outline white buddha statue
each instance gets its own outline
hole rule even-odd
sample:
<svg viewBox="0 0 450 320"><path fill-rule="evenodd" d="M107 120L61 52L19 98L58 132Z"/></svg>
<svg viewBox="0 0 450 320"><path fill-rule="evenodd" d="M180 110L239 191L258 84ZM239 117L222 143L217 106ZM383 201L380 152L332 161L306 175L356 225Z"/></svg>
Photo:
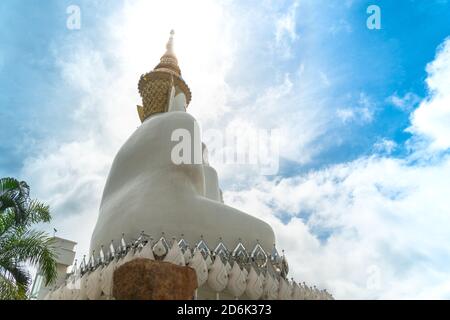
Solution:
<svg viewBox="0 0 450 320"><path fill-rule="evenodd" d="M266 252L270 253L275 242L273 230L268 224L250 215L223 204L216 171L209 165L206 157L200 158L200 164L177 164L173 162L171 156L173 149L180 141L172 141L174 131L178 129L187 130L193 138L198 126L195 119L185 111L191 99L191 92L182 77L173 49L173 33L171 33L166 52L154 70L142 76L139 82L139 91L143 100L143 106L138 106L138 112L142 123L123 145L115 157L106 182L101 202L97 224L92 235L90 251L98 251L102 244L106 247L113 240L118 241L123 233L127 242L137 238L142 231L156 239L164 233L167 238L182 236L192 247L202 238L213 249L221 237L230 252L241 242L249 253L258 242ZM208 150L199 139L193 139L192 156L199 150L205 156Z"/></svg>

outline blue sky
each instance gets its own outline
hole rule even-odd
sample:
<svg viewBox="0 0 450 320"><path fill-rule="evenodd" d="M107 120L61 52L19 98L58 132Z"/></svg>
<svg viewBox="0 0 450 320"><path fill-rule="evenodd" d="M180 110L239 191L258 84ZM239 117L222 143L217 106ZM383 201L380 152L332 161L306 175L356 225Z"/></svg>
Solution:
<svg viewBox="0 0 450 320"><path fill-rule="evenodd" d="M188 109L206 129L244 123L263 128L280 128L284 129L279 174L270 177L252 176L254 171L244 169L235 174L225 167L217 166L227 202L273 223L281 244L294 253L293 263L298 269L298 276L334 289L340 297L402 297L426 283L431 284L423 292L436 297L450 297L448 278L443 266L450 261L448 248L438 243L447 240L442 224L447 207L438 193L447 191L448 151L445 120L447 116L446 102L446 39L450 34L450 2L445 0L359 1L203 1L191 6L175 1L146 3L142 1L14 1L0 2L0 125L3 130L0 146L0 176L15 176L30 182L34 194L49 202L54 210L55 224L62 234L79 242L80 251L86 250L105 179L114 154L139 123L133 106L139 102L137 83L139 75L153 68L162 52L168 31L173 27L177 30L177 51L184 77L193 90L193 101ZM371 270L374 265L380 268L390 282L375 290L367 290L365 271L348 277L348 269ZM374 3L381 8L381 30L368 30L366 8ZM68 30L66 8L73 4L81 7L81 30ZM425 231L436 236L435 244L417 238L425 216L430 227ZM334 258L345 249L361 256L337 262ZM399 239L395 246L387 245L391 230L397 229ZM337 263L337 272L322 271L319 265ZM74 223L85 223L88 227L83 232L69 227ZM431 193L435 196L433 208L424 206ZM366 233L373 226L380 227L377 236ZM301 264L305 255L312 260L308 265ZM416 265L424 253L426 262ZM400 265L405 272L398 277ZM436 196L434 186L441 186Z"/></svg>
<svg viewBox="0 0 450 320"><path fill-rule="evenodd" d="M23 163L24 158L31 153L36 152L42 142L53 136L66 136L68 133L60 129L67 124L68 120L65 113L70 112L71 105L77 98L77 93L71 88L63 85L54 54L55 48L63 46L77 37L97 37L81 28L74 36L65 26L67 17L65 8L73 2L67 1L5 1L0 4L1 29L0 34L3 45L0 53L1 109L1 127L12 133L1 143L0 174L5 175L17 175ZM97 7L91 10L88 3L83 4L92 15L83 16L83 24L91 28L95 28L96 17L105 14L111 9L111 5L99 2ZM42 99L49 96L53 99Z"/></svg>
<svg viewBox="0 0 450 320"><path fill-rule="evenodd" d="M438 0L434 1L355 1L351 8L334 1L322 2L320 11L316 12L314 6L306 5L304 11L296 14L297 32L307 34L304 42L301 35L293 47L292 57L278 60L274 53L266 50L268 37L263 38L257 50L243 49L249 64L258 64L258 70L247 74L248 80L240 74L228 74L230 82L251 82L255 86L267 85L264 80L255 83L254 79L267 74L279 75L297 68L300 62L308 63L310 52L318 47L322 48L321 53L313 52L324 70L331 69L343 77L326 92L343 104L357 103L361 92L367 93L375 106L376 120L362 125L350 125L338 130L344 142L337 144L332 141L306 168L315 168L325 165L354 159L361 155L372 152L371 146L381 137L393 140L401 146L395 150L400 155L407 151L401 145L411 136L404 131L409 125L409 114L394 107L386 99L394 93L401 96L411 91L420 97L426 96L425 78L426 74L424 66L434 57L436 48L450 32L450 5L447 1ZM2 48L1 53L1 125L8 132L14 132L1 145L1 175L17 175L27 155L36 152L41 142L53 136L66 136L71 133L61 129L71 120L66 118L72 103L76 101L78 92L63 84L55 61L54 50L80 38L99 42L94 46L101 51L102 31L98 24L119 5L104 1L98 1L93 4L81 1L83 8L83 29L74 32L64 27L66 21L65 8L73 2L67 1L4 1L0 6ZM382 30L370 30L364 27L367 19L366 8L374 2L382 8ZM281 12L290 6L289 2L266 5L274 12ZM326 33L322 30L337 26L341 28L348 28L351 32ZM291 161L287 161L283 166L283 173L288 174L293 170ZM302 45L315 33L322 35L311 40L312 46ZM307 23L312 12L317 22L312 26ZM243 8L251 9L257 2L242 3ZM294 165L296 170L302 171L303 167ZM258 61L265 61L264 66L259 65ZM51 96L52 100L41 97Z"/></svg>

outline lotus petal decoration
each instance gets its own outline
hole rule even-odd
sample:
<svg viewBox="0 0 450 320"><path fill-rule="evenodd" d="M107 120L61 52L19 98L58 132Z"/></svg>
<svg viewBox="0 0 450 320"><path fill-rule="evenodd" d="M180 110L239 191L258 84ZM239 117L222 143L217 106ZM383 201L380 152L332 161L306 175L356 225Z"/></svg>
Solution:
<svg viewBox="0 0 450 320"><path fill-rule="evenodd" d="M53 292L52 299L55 300L62 300L63 298L63 293L64 287L61 286L59 287Z"/></svg>
<svg viewBox="0 0 450 320"><path fill-rule="evenodd" d="M52 300L61 300L61 295L62 297L61 291L61 287L56 288L53 292L52 296Z"/></svg>
<svg viewBox="0 0 450 320"><path fill-rule="evenodd" d="M100 266L94 271L89 274L87 279L87 283L86 294L89 300L98 300L100 297L102 292L101 283L101 279L102 267Z"/></svg>
<svg viewBox="0 0 450 320"><path fill-rule="evenodd" d="M241 269L237 263L234 263L232 268L230 272L229 273L229 278L227 286L227 290L230 292L233 297L237 298L241 296L245 291L247 286L246 280L246 275Z"/></svg>
<svg viewBox="0 0 450 320"><path fill-rule="evenodd" d="M116 269L119 268L122 264L123 266L123 262L125 257L120 257L122 258L118 258L118 261L117 259L115 267Z"/></svg>
<svg viewBox="0 0 450 320"><path fill-rule="evenodd" d="M121 259L117 262L116 267L117 268L126 263L131 261L135 258L133 250L129 250L127 254Z"/></svg>
<svg viewBox="0 0 450 320"><path fill-rule="evenodd" d="M230 254L228 250L223 242L220 242L216 247L213 252L216 257L220 257L223 263L226 263L229 259Z"/></svg>
<svg viewBox="0 0 450 320"><path fill-rule="evenodd" d="M190 247L187 241L183 238L180 241L179 239L178 245L183 253L184 253L189 250L190 252Z"/></svg>
<svg viewBox="0 0 450 320"><path fill-rule="evenodd" d="M74 275L75 274L71 273L65 282L65 286L70 289L74 288Z"/></svg>
<svg viewBox="0 0 450 320"><path fill-rule="evenodd" d="M288 274L289 270L289 265L286 257L283 250L283 254L281 258L281 268L280 266L281 271L281 275L286 278Z"/></svg>
<svg viewBox="0 0 450 320"><path fill-rule="evenodd" d="M270 300L269 293L270 295L270 289L272 285L274 280L273 279L269 273L267 271L265 278L263 289L263 299L268 300Z"/></svg>
<svg viewBox="0 0 450 320"><path fill-rule="evenodd" d="M210 255L208 255L205 260L206 266L207 264L208 269L212 266L213 262Z"/></svg>
<svg viewBox="0 0 450 320"><path fill-rule="evenodd" d="M270 300L274 300L278 299L279 284L279 280L276 278L271 276L271 283L270 287L268 287L267 299Z"/></svg>
<svg viewBox="0 0 450 320"><path fill-rule="evenodd" d="M207 281L208 277L208 268L204 259L200 251L198 250L197 250L189 263L189 267L193 268L196 272L197 277L198 287L200 287Z"/></svg>
<svg viewBox="0 0 450 320"><path fill-rule="evenodd" d="M205 260L211 253L206 243L203 239L201 239L196 246L196 250L199 250L202 254Z"/></svg>
<svg viewBox="0 0 450 320"><path fill-rule="evenodd" d="M250 256L255 265L259 268L264 268L267 264L268 260L268 256L260 245L258 243L252 251Z"/></svg>
<svg viewBox="0 0 450 320"><path fill-rule="evenodd" d="M53 297L54 291L57 289L50 289L48 295L46 296L47 300L54 300Z"/></svg>
<svg viewBox="0 0 450 320"><path fill-rule="evenodd" d="M301 289L299 285L293 279L292 282L292 299L295 300L301 300Z"/></svg>
<svg viewBox="0 0 450 320"><path fill-rule="evenodd" d="M232 268L228 261L227 261L225 265L226 271L227 269L228 274L231 272Z"/></svg>
<svg viewBox="0 0 450 320"><path fill-rule="evenodd" d="M77 289L73 288L72 290L71 288L72 294L72 300L79 300L79 291L81 290Z"/></svg>
<svg viewBox="0 0 450 320"><path fill-rule="evenodd" d="M157 243L153 246L153 252L156 258L160 258L161 259L168 253L169 249L168 243L164 237L161 237Z"/></svg>
<svg viewBox="0 0 450 320"><path fill-rule="evenodd" d="M234 250L233 250L232 254L232 258L242 266L248 263L249 257L247 252L244 246L240 241Z"/></svg>
<svg viewBox="0 0 450 320"><path fill-rule="evenodd" d="M280 300L290 300L292 296L292 288L287 280L283 278L281 278L280 281L279 293L278 298Z"/></svg>
<svg viewBox="0 0 450 320"><path fill-rule="evenodd" d="M75 280L73 272L66 281L65 284L65 286L70 289L71 289L75 288L75 284L74 286Z"/></svg>
<svg viewBox="0 0 450 320"><path fill-rule="evenodd" d="M79 276L72 284L71 288L73 291L73 300L82 300L79 298L80 286L81 282L81 278Z"/></svg>
<svg viewBox="0 0 450 320"><path fill-rule="evenodd" d="M263 291L265 283L265 276L263 272L260 272L259 277L261 285L262 291L261 295L262 295L264 291Z"/></svg>
<svg viewBox="0 0 450 320"><path fill-rule="evenodd" d="M180 266L186 266L184 256L181 250L176 241L173 241L172 247L170 249L165 257L163 261L169 262Z"/></svg>
<svg viewBox="0 0 450 320"><path fill-rule="evenodd" d="M153 260L155 260L154 253L153 255L153 250L151 242L150 241L146 243L144 247L139 250L138 249L135 253L135 257L139 258L143 258Z"/></svg>
<svg viewBox="0 0 450 320"><path fill-rule="evenodd" d="M43 300L51 300L52 291L51 288L43 298Z"/></svg>
<svg viewBox="0 0 450 320"><path fill-rule="evenodd" d="M318 298L318 291L316 287L317 286L313 286L312 297L313 300L317 300Z"/></svg>
<svg viewBox="0 0 450 320"><path fill-rule="evenodd" d="M302 290L300 286L299 286L294 280L292 285L293 287L292 298L295 300L302 300Z"/></svg>
<svg viewBox="0 0 450 320"><path fill-rule="evenodd" d="M220 292L224 290L226 288L228 281L228 273L225 266L220 258L216 258L211 266L209 270L208 280L208 284L211 289L216 292Z"/></svg>
<svg viewBox="0 0 450 320"><path fill-rule="evenodd" d="M107 266L102 269L101 273L100 282L100 286L102 291L105 296L110 297L112 296L113 286L113 275L116 268L116 261L112 260Z"/></svg>
<svg viewBox="0 0 450 320"><path fill-rule="evenodd" d="M50 290L50 294L49 295L48 300L56 300L56 296L55 294L57 290L57 288L54 288Z"/></svg>
<svg viewBox="0 0 450 320"><path fill-rule="evenodd" d="M270 255L270 260L276 272L281 270L281 258L275 246L275 244Z"/></svg>
<svg viewBox="0 0 450 320"><path fill-rule="evenodd" d="M81 270L78 268L76 272L73 275L72 282L73 288L79 289L79 285L78 286L76 286L77 282L79 284L80 282L81 274Z"/></svg>
<svg viewBox="0 0 450 320"><path fill-rule="evenodd" d="M75 295L74 291L77 291L74 289L72 289L66 286L64 288L63 286L61 297L62 300L75 300Z"/></svg>
<svg viewBox="0 0 450 320"><path fill-rule="evenodd" d="M191 261L192 257L192 253L190 249L188 248L184 251L184 255L185 263L187 264Z"/></svg>
<svg viewBox="0 0 450 320"><path fill-rule="evenodd" d="M73 300L73 293L72 289L71 289L66 286L62 286L61 288L60 299L63 300Z"/></svg>
<svg viewBox="0 0 450 320"><path fill-rule="evenodd" d="M80 282L80 289L78 299L81 300L85 300L88 298L87 295L87 280L89 276L89 273L86 273L81 277Z"/></svg>
<svg viewBox="0 0 450 320"><path fill-rule="evenodd" d="M302 286L303 300L309 300L309 289L308 287L304 282Z"/></svg>
<svg viewBox="0 0 450 320"><path fill-rule="evenodd" d="M323 300L323 293L320 291L318 291L316 297L318 300Z"/></svg>
<svg viewBox="0 0 450 320"><path fill-rule="evenodd" d="M253 267L251 267L248 275L247 282L246 293L249 298L253 300L257 300L258 299L262 296L263 292L263 285L261 277L259 276Z"/></svg>

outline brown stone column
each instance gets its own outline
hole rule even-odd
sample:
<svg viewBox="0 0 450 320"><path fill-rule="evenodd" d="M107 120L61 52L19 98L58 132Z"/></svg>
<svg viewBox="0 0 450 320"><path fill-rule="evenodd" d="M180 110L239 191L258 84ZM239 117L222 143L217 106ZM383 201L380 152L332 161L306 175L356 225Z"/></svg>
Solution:
<svg viewBox="0 0 450 320"><path fill-rule="evenodd" d="M192 300L194 296L197 285L196 273L192 268L185 266L179 266L171 263L160 261L156 261L148 259L138 258L126 263L115 270L113 278L113 296L119 300Z"/></svg>

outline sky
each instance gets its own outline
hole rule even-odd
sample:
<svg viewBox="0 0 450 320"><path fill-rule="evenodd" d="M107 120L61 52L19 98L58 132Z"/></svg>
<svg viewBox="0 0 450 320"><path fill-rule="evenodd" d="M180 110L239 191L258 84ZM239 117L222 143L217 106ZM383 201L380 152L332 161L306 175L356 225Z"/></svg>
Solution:
<svg viewBox="0 0 450 320"><path fill-rule="evenodd" d="M450 154L450 0L389 0L207 1L105 1L39 1L9 0L0 2L0 176L12 176L29 182L32 196L50 204L54 219L46 230L58 229L58 235L78 242L77 255L86 254L97 215L102 191L112 160L122 144L140 124L135 106L141 102L137 89L138 77L154 68L163 52L169 30L176 29L175 48L183 76L194 94L188 110L199 122L203 130L244 130L249 127L266 130L279 129L279 171L272 175L263 175L252 167L211 162L218 172L226 203L269 222L275 231L279 248L285 249L293 278L330 290L337 299L450 299ZM380 7L381 29L368 29L369 5ZM68 28L72 4L80 9L80 28Z"/></svg>

